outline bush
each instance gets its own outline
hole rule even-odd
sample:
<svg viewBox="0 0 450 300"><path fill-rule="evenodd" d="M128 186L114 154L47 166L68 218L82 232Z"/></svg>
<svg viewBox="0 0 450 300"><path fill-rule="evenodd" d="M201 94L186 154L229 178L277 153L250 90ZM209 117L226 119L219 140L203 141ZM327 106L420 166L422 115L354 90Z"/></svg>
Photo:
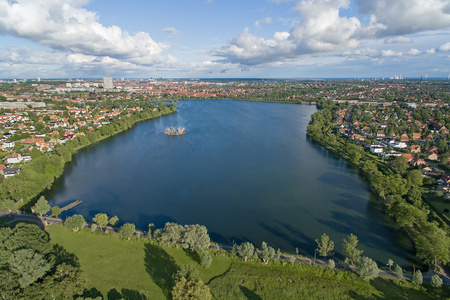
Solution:
<svg viewBox="0 0 450 300"><path fill-rule="evenodd" d="M201 260L201 266L206 269L210 267L212 263L212 259L213 260L209 253L205 251L205 252L202 257Z"/></svg>

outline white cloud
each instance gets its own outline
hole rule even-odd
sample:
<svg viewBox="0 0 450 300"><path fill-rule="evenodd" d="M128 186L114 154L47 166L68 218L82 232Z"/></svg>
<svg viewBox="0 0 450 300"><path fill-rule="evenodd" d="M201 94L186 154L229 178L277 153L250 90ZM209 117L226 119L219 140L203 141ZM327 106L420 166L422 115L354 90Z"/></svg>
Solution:
<svg viewBox="0 0 450 300"><path fill-rule="evenodd" d="M448 42L444 44L439 47L439 51L450 51L450 42Z"/></svg>
<svg viewBox="0 0 450 300"><path fill-rule="evenodd" d="M105 56L124 60L145 62L147 64L157 64L167 59L161 53L170 47L166 44L155 42L147 33L141 32L131 35L117 26L105 27L97 21L98 15L81 7L89 1L81 0L17 0L13 1L5 0L0 0L0 33L27 39L52 48L86 55Z"/></svg>
<svg viewBox="0 0 450 300"><path fill-rule="evenodd" d="M413 48L411 48L406 54L413 56L417 56L422 54L423 52L417 49Z"/></svg>
<svg viewBox="0 0 450 300"><path fill-rule="evenodd" d="M398 36L396 37L391 37L384 40L385 44L405 43L412 43L412 39L410 37Z"/></svg>
<svg viewBox="0 0 450 300"><path fill-rule="evenodd" d="M384 26L384 30L378 30L375 34L378 36L404 35L429 30L445 29L450 27L450 17L449 10L450 6L448 0L375 0L356 0L355 2L360 13L375 16L377 23Z"/></svg>
<svg viewBox="0 0 450 300"><path fill-rule="evenodd" d="M382 50L381 53L382 51L382 56L385 57L399 57L403 55L403 53L401 52L396 51L392 50Z"/></svg>
<svg viewBox="0 0 450 300"><path fill-rule="evenodd" d="M255 22L255 26L257 27L260 27L262 23L263 24L270 24L272 23L272 19L271 17L267 17L260 20L258 20Z"/></svg>
<svg viewBox="0 0 450 300"><path fill-rule="evenodd" d="M163 32L167 34L169 39L178 39L180 35L180 32L176 29L171 27L169 28L165 28L164 27Z"/></svg>

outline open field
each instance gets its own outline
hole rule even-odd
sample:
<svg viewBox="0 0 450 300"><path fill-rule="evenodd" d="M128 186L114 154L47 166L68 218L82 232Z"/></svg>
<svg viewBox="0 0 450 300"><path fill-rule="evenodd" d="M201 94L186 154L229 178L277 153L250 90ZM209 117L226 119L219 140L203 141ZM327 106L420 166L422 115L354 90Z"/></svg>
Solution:
<svg viewBox="0 0 450 300"><path fill-rule="evenodd" d="M353 272L298 263L292 264L285 261L264 265L259 261L244 262L239 258L228 257L224 254L213 255L213 262L210 268L204 269L199 265L200 255L176 248L164 247L145 239L123 240L112 234L106 235L101 232L82 231L75 233L60 225L51 225L46 228L53 243L60 245L77 256L82 270L87 274L89 296L96 296L102 294L105 299L168 299L173 285L171 276L184 264L192 264L199 270L202 280L208 284L215 299L419 299L450 299L448 287L433 289L428 284L419 288L406 281L401 281L399 285L395 279L378 278L369 282L363 281Z"/></svg>

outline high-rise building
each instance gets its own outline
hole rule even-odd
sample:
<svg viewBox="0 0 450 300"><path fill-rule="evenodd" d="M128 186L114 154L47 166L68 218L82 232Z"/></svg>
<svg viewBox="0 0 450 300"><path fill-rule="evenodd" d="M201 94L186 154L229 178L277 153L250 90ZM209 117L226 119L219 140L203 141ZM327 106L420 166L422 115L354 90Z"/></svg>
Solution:
<svg viewBox="0 0 450 300"><path fill-rule="evenodd" d="M112 89L114 88L113 81L111 77L104 77L103 80L103 88L106 89Z"/></svg>

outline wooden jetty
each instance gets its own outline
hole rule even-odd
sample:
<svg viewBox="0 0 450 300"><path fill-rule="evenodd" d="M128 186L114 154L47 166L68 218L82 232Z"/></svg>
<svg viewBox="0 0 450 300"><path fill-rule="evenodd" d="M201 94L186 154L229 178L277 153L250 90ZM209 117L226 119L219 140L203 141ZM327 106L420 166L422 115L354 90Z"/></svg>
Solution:
<svg viewBox="0 0 450 300"><path fill-rule="evenodd" d="M81 200L77 200L67 205L62 208L61 207L61 212L63 212L73 208L78 205L82 203L82 201Z"/></svg>

